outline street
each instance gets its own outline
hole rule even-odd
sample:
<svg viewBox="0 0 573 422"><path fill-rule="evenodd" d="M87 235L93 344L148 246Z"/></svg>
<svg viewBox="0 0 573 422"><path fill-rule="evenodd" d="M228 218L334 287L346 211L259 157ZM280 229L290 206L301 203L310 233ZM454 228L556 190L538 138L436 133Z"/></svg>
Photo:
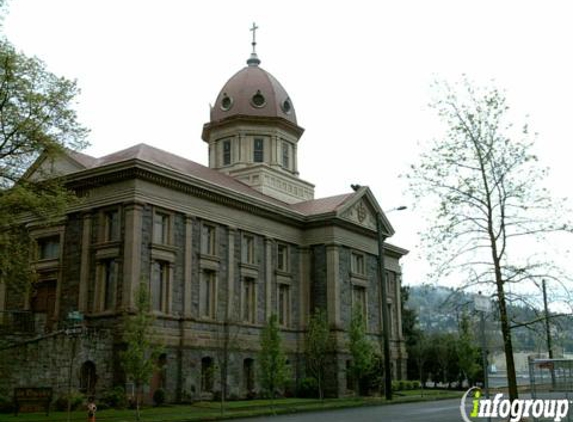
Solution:
<svg viewBox="0 0 573 422"><path fill-rule="evenodd" d="M266 417L263 419L271 419L276 422L314 422L318 421L339 422L357 421L364 422L378 422L382 421L395 422L414 422L418 421L429 422L458 422L462 421L459 408L460 404L460 399L451 399L442 401L409 403L380 406L367 406L365 407L304 413L285 415L280 415L273 417ZM250 418L248 419L237 419L237 421L261 421L261 418Z"/></svg>

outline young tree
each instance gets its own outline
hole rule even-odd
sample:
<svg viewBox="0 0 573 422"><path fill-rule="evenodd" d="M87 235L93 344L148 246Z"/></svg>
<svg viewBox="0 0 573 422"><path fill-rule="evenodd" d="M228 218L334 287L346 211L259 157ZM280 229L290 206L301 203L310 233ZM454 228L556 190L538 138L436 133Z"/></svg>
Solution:
<svg viewBox="0 0 573 422"><path fill-rule="evenodd" d="M507 370L510 400L518 397L509 318L507 310L507 284L520 283L539 275L544 260L535 261L534 255L520 256L519 251L526 238L563 230L570 231L570 225L564 221L560 203L554 202L540 183L547 171L540 167L532 151L527 124L517 131L508 121L508 108L503 94L496 89L474 89L466 79L458 92L447 85L438 86L440 95L434 105L447 127L447 135L433 144L429 152L422 154L420 164L412 167L408 177L415 195L420 202L429 199L437 206L430 229L422 236L431 260L439 270L437 275L443 275L454 270L463 273L468 285L490 285L493 289L500 316Z"/></svg>
<svg viewBox="0 0 573 422"><path fill-rule="evenodd" d="M63 212L74 196L63 187L62 180L56 179L42 182L23 180L22 176L34 160L44 153L48 157L54 157L65 149L76 150L85 147L87 131L77 120L76 112L72 108L74 100L79 91L75 82L50 73L39 59L28 57L18 51L0 33L0 250L12 250L11 254L0 254L0 279L18 290L25 290L32 280L27 260L29 256L31 242L27 232L16 225L23 214L30 214L44 221ZM4 1L0 1L0 19L3 15Z"/></svg>
<svg viewBox="0 0 573 422"><path fill-rule="evenodd" d="M352 367L353 377L356 382L359 389L359 393L363 393L362 388L364 378L370 371L375 362L374 346L368 338L367 339L364 315L361 308L358 306L353 308L350 324L349 333L349 348L352 359ZM388 371L388 368L383 369Z"/></svg>
<svg viewBox="0 0 573 422"><path fill-rule="evenodd" d="M321 309L317 308L310 318L307 329L306 338L306 349L305 351L307 367L310 375L316 380L320 399L324 399L324 382L328 356L332 349L332 345L327 317L325 312Z"/></svg>
<svg viewBox="0 0 573 422"><path fill-rule="evenodd" d="M282 347L277 315L273 314L269 319L263 329L260 339L260 343L261 349L259 357L259 362L260 368L259 375L262 386L270 396L271 400L271 406L274 412L274 401L276 390L284 387L288 379L288 374L285 355Z"/></svg>
<svg viewBox="0 0 573 422"><path fill-rule="evenodd" d="M153 332L154 318L150 311L150 296L146 285L141 283L136 291L136 310L135 315L127 316L124 325L123 339L126 345L126 349L120 353L120 359L122 367L128 379L134 384L136 392L136 420L140 422L140 410L142 391L144 385L148 384L154 372L157 368L157 362L163 348L152 340Z"/></svg>
<svg viewBox="0 0 573 422"><path fill-rule="evenodd" d="M461 380L467 380L470 386L472 386L482 367L478 364L480 358L479 353L479 349L475 343L475 339L472 332L470 319L467 313L463 312L459 325L458 334L458 345L459 357L458 357L461 374Z"/></svg>
<svg viewBox="0 0 573 422"><path fill-rule="evenodd" d="M216 369L219 371L219 376L221 392L220 397L220 413L222 417L225 412L225 405L228 394L228 371L230 358L231 354L237 347L236 341L240 331L240 324L236 321L234 321L226 316L224 315L222 324L217 327L216 335L218 346L216 353L218 364Z"/></svg>

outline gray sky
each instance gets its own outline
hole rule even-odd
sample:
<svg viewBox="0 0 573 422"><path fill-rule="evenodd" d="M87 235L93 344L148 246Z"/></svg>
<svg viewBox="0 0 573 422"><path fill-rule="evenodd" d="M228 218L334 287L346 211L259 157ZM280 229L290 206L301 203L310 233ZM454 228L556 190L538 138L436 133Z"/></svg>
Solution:
<svg viewBox="0 0 573 422"><path fill-rule="evenodd" d="M273 74L283 85L293 101L299 124L306 129L299 145L299 167L302 178L316 184L317 198L349 191L351 182L370 186L384 209L406 204L410 209L388 215L398 234L389 241L413 251L404 261L405 284L424 282L424 263L418 259L416 232L422 228L419 210L414 210L404 182L397 177L413 163L425 142L438 135L438 119L427 106L431 97L430 83L435 79L457 80L464 73L481 84L495 79L496 85L507 90L508 102L515 110L516 124L527 114L532 130L538 132L538 150L542 163L552 168L550 185L556 196L567 196L573 172L569 155L572 131L570 121L573 84L571 5L566 1L359 1L346 2L274 1L92 0L11 0L4 28L9 39L26 54L40 56L54 73L77 79L82 91L77 107L81 121L92 129L88 153L98 157L143 141L206 165L208 148L200 138L202 125L209 120L209 107L225 82L244 66L250 52L250 27L254 20L260 28L257 37L261 67Z"/></svg>

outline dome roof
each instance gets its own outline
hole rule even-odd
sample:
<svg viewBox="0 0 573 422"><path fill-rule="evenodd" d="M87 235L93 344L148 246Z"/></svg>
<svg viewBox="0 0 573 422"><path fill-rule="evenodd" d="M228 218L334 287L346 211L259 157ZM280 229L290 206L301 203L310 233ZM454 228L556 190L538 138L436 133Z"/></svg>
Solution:
<svg viewBox="0 0 573 422"><path fill-rule="evenodd" d="M211 110L211 122L219 121L226 118L239 115L246 116L277 117L283 118L297 125L295 110L289 95L276 78L266 71L258 66L260 60L251 58L247 61L249 65L239 71L227 81L218 95L215 104Z"/></svg>

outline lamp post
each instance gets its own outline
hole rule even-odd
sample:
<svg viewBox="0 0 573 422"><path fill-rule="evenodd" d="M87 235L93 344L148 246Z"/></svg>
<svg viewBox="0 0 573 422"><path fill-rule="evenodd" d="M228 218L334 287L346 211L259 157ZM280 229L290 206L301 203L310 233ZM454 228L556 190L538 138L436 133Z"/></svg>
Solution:
<svg viewBox="0 0 573 422"><path fill-rule="evenodd" d="M382 216L382 212L377 212L378 253L379 257L378 262L380 278L381 293L382 307L381 305L382 323L382 329L383 347L385 396L387 400L392 400L392 376L391 372L389 319L388 306L388 299L387 284L385 266L384 242L386 238L383 234L382 230L383 226ZM400 206L386 211L388 212L406 210L407 206Z"/></svg>

